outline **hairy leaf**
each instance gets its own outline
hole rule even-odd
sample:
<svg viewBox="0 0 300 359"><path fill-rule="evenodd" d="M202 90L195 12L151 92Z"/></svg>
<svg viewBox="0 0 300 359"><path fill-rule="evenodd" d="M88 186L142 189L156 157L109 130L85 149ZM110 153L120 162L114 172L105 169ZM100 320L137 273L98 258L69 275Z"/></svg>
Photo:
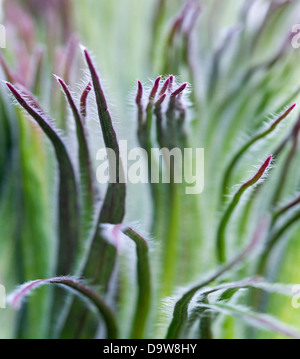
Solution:
<svg viewBox="0 0 300 359"><path fill-rule="evenodd" d="M14 308L20 308L21 304L25 297L31 293L35 289L41 286L48 284L54 284L61 285L69 289L70 289L78 295L84 298L89 300L97 309L99 313L103 318L105 322L107 331L107 337L110 339L116 339L118 336L118 328L114 314L101 297L96 293L76 280L70 277L57 277L55 278L45 279L33 281L25 284L16 290L16 292L11 294L9 298L9 301Z"/></svg>
<svg viewBox="0 0 300 359"><path fill-rule="evenodd" d="M45 115L41 113L30 104L14 86L9 83L6 83L8 88L19 103L33 118L38 124L49 139L54 147L59 167L60 180L59 185L59 245L57 265L57 273L62 275L67 274L71 271L75 261L80 231L79 213L77 195L77 186L73 167L66 147L59 135L49 122Z"/></svg>

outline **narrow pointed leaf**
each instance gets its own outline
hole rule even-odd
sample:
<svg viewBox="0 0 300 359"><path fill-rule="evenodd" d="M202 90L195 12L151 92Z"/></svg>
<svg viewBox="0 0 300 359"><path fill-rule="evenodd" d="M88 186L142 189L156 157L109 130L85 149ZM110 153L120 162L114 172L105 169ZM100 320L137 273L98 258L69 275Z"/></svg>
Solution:
<svg viewBox="0 0 300 359"><path fill-rule="evenodd" d="M49 139L54 147L59 167L59 173L60 177L59 186L59 245L57 265L57 274L62 275L70 273L74 264L80 231L79 222L79 214L77 196L77 188L75 176L72 164L65 145L64 143L56 131L44 116L29 103L14 86L7 82L7 86L18 102L33 118L38 124Z"/></svg>
<svg viewBox="0 0 300 359"><path fill-rule="evenodd" d="M177 302L174 308L172 320L168 329L166 339L179 339L184 328L188 318L188 311L189 305L196 293L213 282L220 278L225 274L234 268L239 264L253 252L257 247L261 240L263 234L264 234L267 223L264 221L259 224L258 228L249 245L235 258L226 265L219 269L208 278L202 282L185 293Z"/></svg>
<svg viewBox="0 0 300 359"><path fill-rule="evenodd" d="M186 88L187 87L187 83L185 83L183 84L171 94L171 98L174 98L182 93Z"/></svg>
<svg viewBox="0 0 300 359"><path fill-rule="evenodd" d="M168 89L170 81L170 77L168 77L164 83L159 93L159 95L160 97L166 93Z"/></svg>
<svg viewBox="0 0 300 359"><path fill-rule="evenodd" d="M148 245L145 239L143 238L136 232L132 228L128 228L123 233L133 240L136 245L137 257L137 271L138 291L138 295L137 302L135 306L136 310L135 312L131 335L131 339L140 339L144 338L145 331L150 308L151 300L151 277L150 273L149 250Z"/></svg>
<svg viewBox="0 0 300 359"><path fill-rule="evenodd" d="M159 88L160 83L161 79L161 76L159 76L155 81L152 89L150 93L149 100L149 101L153 102L154 101Z"/></svg>
<svg viewBox="0 0 300 359"><path fill-rule="evenodd" d="M101 297L96 293L92 290L73 278L67 277L56 277L58 278L43 279L30 282L23 285L10 295L9 301L13 307L17 309L20 308L22 302L26 296L39 287L49 284L57 284L72 290L72 292L75 292L78 296L82 297L92 303L97 309L100 315L104 320L106 326L107 334L108 339L114 339L118 338L118 328L115 316L111 309L107 305Z"/></svg>
<svg viewBox="0 0 300 359"><path fill-rule="evenodd" d="M217 303L213 304L201 304L200 307L210 309L210 310L219 312L226 315L233 316L241 319L249 325L259 329L264 329L273 332L279 333L286 337L288 337L296 339L300 339L300 332L297 332L296 329L289 327L275 318L269 315L258 313L252 312L249 308L238 306L231 306L226 304Z"/></svg>
<svg viewBox="0 0 300 359"><path fill-rule="evenodd" d="M222 199L228 193L228 189L231 176L232 173L237 163L245 152L256 143L260 140L264 138L273 132L284 119L286 119L296 106L296 104L294 104L291 106L272 123L271 124L265 131L263 131L252 138L244 145L234 157L227 168L224 176L224 180L222 186Z"/></svg>
<svg viewBox="0 0 300 359"><path fill-rule="evenodd" d="M78 142L78 152L80 171L81 189L83 208L83 213L82 215L84 231L83 236L87 238L89 230L91 221L92 223L94 208L94 199L93 180L91 160L89 150L85 128L83 123L82 118L73 98L71 93L68 87L62 79L57 77L57 79L63 90L66 96L68 102L72 111L75 120L76 126L76 130Z"/></svg>
<svg viewBox="0 0 300 359"><path fill-rule="evenodd" d="M250 180L243 184L234 196L226 211L222 218L218 229L217 238L217 251L218 259L220 263L224 263L226 260L226 244L225 240L226 229L229 221L242 196L246 190L257 183L262 177L266 171L270 164L272 159L270 155L254 176Z"/></svg>
<svg viewBox="0 0 300 359"><path fill-rule="evenodd" d="M294 225L299 222L300 218L300 210L298 210L289 218L277 229L272 234L266 244L264 251L261 255L259 259L258 272L260 274L265 274L270 256L273 250L280 241L285 239L285 233Z"/></svg>
<svg viewBox="0 0 300 359"><path fill-rule="evenodd" d="M299 204L300 204L300 194L297 198L286 205L282 208L275 212L273 218L274 216L274 221L275 221L282 215L288 212Z"/></svg>
<svg viewBox="0 0 300 359"><path fill-rule="evenodd" d="M87 115L87 102L88 96L91 90L92 90L92 85L90 81L84 90L81 96L80 103L80 112L83 119L85 120L85 119Z"/></svg>
<svg viewBox="0 0 300 359"><path fill-rule="evenodd" d="M116 183L110 184L105 198L101 215L101 222L104 223L118 224L122 222L125 210L125 201L126 191L124 183L120 183L120 179L123 175L123 170L120 156L120 152L116 134L114 129L104 93L102 89L99 77L90 55L87 50L84 50L85 58L91 74L94 89L96 97L99 118L102 130L104 141L106 148L112 149L116 156L116 164L110 164L110 167L115 167L116 175Z"/></svg>
<svg viewBox="0 0 300 359"><path fill-rule="evenodd" d="M120 181L123 176L123 170L117 138L112 122L107 103L100 81L99 77L91 57L88 51L84 48L83 53L90 72L94 89L100 124L104 141L106 148L114 151L116 162L115 164L108 155L110 173L115 170L115 183L109 183L105 198L99 213L91 243L88 249L87 257L82 271L82 275L90 280L93 285L100 285L104 294L108 289L109 282L115 265L116 253L116 249L103 238L100 227L102 223L118 224L122 223L125 212L125 207L126 189L125 184ZM69 313L61 329L62 333L68 332L72 331L71 325L74 312L81 320L81 325L80 330L74 329L78 338L96 335L92 322L93 318L89 318L86 312L79 303L75 300L69 309ZM70 333L71 337L73 337L74 333Z"/></svg>

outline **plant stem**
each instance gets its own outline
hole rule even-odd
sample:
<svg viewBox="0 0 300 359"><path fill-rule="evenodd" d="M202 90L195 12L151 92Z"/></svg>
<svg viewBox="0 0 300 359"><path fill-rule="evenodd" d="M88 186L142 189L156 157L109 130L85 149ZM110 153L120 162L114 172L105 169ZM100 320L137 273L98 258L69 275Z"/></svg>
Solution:
<svg viewBox="0 0 300 359"><path fill-rule="evenodd" d="M149 255L149 251L147 243L140 235L136 233L133 229L129 228L124 233L134 241L136 245L137 255L137 264L138 286L138 295L137 302L135 307L136 309L133 322L131 334L131 339L143 339L144 337L146 326L150 308L151 302L151 279L150 270Z"/></svg>

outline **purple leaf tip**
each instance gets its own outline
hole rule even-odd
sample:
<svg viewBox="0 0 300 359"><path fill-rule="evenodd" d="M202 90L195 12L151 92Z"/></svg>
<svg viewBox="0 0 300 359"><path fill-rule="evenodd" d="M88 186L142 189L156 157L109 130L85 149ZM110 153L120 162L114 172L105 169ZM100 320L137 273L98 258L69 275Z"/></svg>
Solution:
<svg viewBox="0 0 300 359"><path fill-rule="evenodd" d="M173 91L173 87L174 77L173 75L170 75L169 80L169 84L168 88L169 92L172 92Z"/></svg>
<svg viewBox="0 0 300 359"><path fill-rule="evenodd" d="M85 118L87 114L87 99L89 94L92 89L92 83L90 80L83 92L81 96L80 103L80 111L83 118Z"/></svg>
<svg viewBox="0 0 300 359"><path fill-rule="evenodd" d="M164 83L159 93L159 96L162 96L168 89L170 81L170 76Z"/></svg>
<svg viewBox="0 0 300 359"><path fill-rule="evenodd" d="M273 155L272 155L267 158L267 159L263 164L255 175L251 180L247 182L242 186L247 187L248 187L253 185L259 181L265 173L271 162L273 158Z"/></svg>
<svg viewBox="0 0 300 359"><path fill-rule="evenodd" d="M182 93L186 88L187 87L187 83L182 84L177 90L175 90L171 95L171 97L175 97Z"/></svg>
<svg viewBox="0 0 300 359"><path fill-rule="evenodd" d="M149 100L152 101L155 99L157 92L158 91L161 79L161 76L159 76L155 81L149 97Z"/></svg>
<svg viewBox="0 0 300 359"><path fill-rule="evenodd" d="M155 107L157 107L161 106L165 99L167 95L165 94L163 94L157 101L155 105L157 106Z"/></svg>

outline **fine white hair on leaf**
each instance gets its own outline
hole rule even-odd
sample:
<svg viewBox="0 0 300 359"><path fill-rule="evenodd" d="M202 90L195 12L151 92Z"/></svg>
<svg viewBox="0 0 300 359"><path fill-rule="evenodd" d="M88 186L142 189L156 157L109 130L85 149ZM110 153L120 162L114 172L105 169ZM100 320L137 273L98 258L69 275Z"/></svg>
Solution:
<svg viewBox="0 0 300 359"><path fill-rule="evenodd" d="M113 94L111 92L111 87L105 77L106 76L102 76L102 72L98 67L98 61L96 61L96 56L93 54L94 53L82 45L80 43L80 47L83 53L84 53L85 49L89 51L89 54L97 72L101 85L103 92L104 92L109 111L115 131L118 132L120 131L119 126L120 128L120 124L119 117L116 110L118 107L116 103L114 103L112 99L114 98ZM91 79L89 70L87 68L86 70L89 75L89 79ZM95 118L99 121L98 112L96 111L97 115ZM96 102L94 102L94 106L96 110Z"/></svg>
<svg viewBox="0 0 300 359"><path fill-rule="evenodd" d="M83 284L84 283L82 279L78 277L72 276L64 276L60 277L45 279L41 279L28 282L17 287L12 293L8 295L7 300L7 302L11 304L12 306L16 308L20 308L20 306L25 298L26 298L34 293L34 290L44 285L66 280L70 280L79 283Z"/></svg>
<svg viewBox="0 0 300 359"><path fill-rule="evenodd" d="M251 166L254 170L248 169L248 174L244 175L244 179L239 183L234 184L231 188L230 194L225 195L229 203L233 198L236 193L240 188L242 186L252 177L254 176L261 167L261 166L264 162L264 160L260 160L260 165L254 165L252 164ZM248 190L245 194L241 199L241 203L245 203L244 202L247 197L247 192L252 189L256 187L260 184L262 183L268 178L270 170L274 167L275 167L275 159L273 155L271 163L269 165L265 170L263 174L260 178L255 184L248 188Z"/></svg>
<svg viewBox="0 0 300 359"><path fill-rule="evenodd" d="M36 107L35 98L34 100L28 96L25 92L19 89L18 88L18 93L22 96L29 106L33 108L36 113L41 116L46 123L53 129L63 142L66 146L68 142L68 138L67 138L62 130L58 128L55 119L48 115L47 112ZM21 108L22 111L34 125L38 128L40 128L36 121L32 118L32 117L19 103L10 91L8 90L9 95L12 100L12 102L16 107ZM39 102L36 99L37 103Z"/></svg>
<svg viewBox="0 0 300 359"><path fill-rule="evenodd" d="M184 293L186 289L186 288L181 287L183 288L177 288L176 292L178 292L175 294L162 299L160 303L158 305L159 316L159 320L156 324L156 328L155 332L157 333L157 337L165 337L166 334L170 323L172 319L174 310L176 303Z"/></svg>
<svg viewBox="0 0 300 359"><path fill-rule="evenodd" d="M123 232L125 230L130 227L130 224L121 224L117 225L109 224L102 224L101 226L101 230L104 237L107 241L109 243L114 246L117 250L119 252L123 252L126 247L126 243L127 237Z"/></svg>

